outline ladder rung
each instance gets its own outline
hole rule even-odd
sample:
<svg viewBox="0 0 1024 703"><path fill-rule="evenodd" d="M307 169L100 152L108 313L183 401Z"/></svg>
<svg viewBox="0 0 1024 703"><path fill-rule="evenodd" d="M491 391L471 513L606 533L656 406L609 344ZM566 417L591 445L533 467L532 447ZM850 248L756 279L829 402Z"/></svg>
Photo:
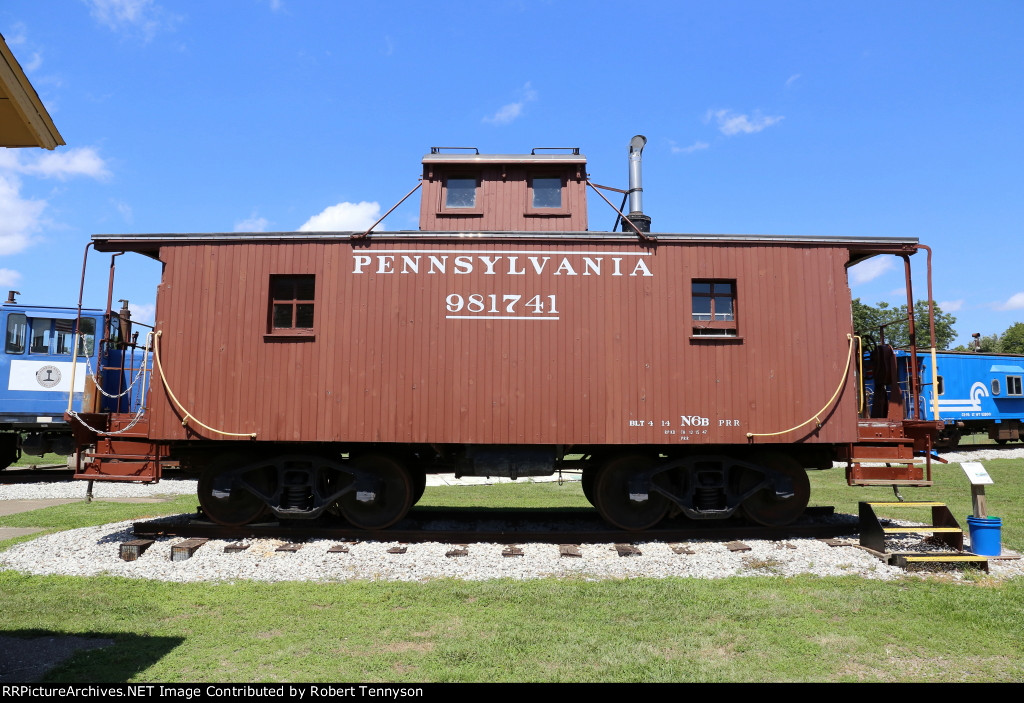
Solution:
<svg viewBox="0 0 1024 703"><path fill-rule="evenodd" d="M961 532L960 528L954 527L918 526L912 526L908 527L882 527L884 533L889 534L906 533L910 532L915 533L951 533Z"/></svg>

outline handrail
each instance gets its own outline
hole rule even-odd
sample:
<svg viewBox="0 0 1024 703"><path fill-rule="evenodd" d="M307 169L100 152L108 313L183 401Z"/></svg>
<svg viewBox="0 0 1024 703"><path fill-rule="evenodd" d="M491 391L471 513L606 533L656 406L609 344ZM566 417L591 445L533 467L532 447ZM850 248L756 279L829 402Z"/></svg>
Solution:
<svg viewBox="0 0 1024 703"><path fill-rule="evenodd" d="M859 347L860 341L860 337L856 335L848 334L849 346L848 355L843 375L835 391L819 412L798 425L782 431L770 433L747 433L747 438L777 436L797 430L815 420L817 427L821 428L821 422L819 418L833 403L839 395L847 380L850 368L855 342Z"/></svg>

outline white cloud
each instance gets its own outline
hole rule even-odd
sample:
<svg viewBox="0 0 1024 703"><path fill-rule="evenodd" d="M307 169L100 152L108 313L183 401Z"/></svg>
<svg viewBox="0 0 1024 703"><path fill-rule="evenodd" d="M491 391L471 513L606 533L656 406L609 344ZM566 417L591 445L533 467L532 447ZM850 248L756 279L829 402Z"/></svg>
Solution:
<svg viewBox="0 0 1024 703"><path fill-rule="evenodd" d="M32 242L32 234L39 229L42 214L46 206L46 201L23 198L20 191L21 183L17 176L0 174L0 211L3 215L0 219L0 255L17 253L28 247Z"/></svg>
<svg viewBox="0 0 1024 703"><path fill-rule="evenodd" d="M133 320L149 324L154 323L155 309L155 304L151 303L144 304L129 302L129 308ZM140 343L145 334L140 330Z"/></svg>
<svg viewBox="0 0 1024 703"><path fill-rule="evenodd" d="M709 143L701 141L696 141L695 143L687 147L680 147L675 144L675 142L670 142L670 148L672 153L693 153L693 152L709 148Z"/></svg>
<svg viewBox="0 0 1024 703"><path fill-rule="evenodd" d="M151 39L160 29L170 27L172 20L161 7L151 0L83 0L89 6L91 15L100 23L117 32L132 34L139 33L146 40Z"/></svg>
<svg viewBox="0 0 1024 703"><path fill-rule="evenodd" d="M893 257L873 257L857 264L848 269L849 277L851 285L857 285L868 282L877 278L886 272L894 268Z"/></svg>
<svg viewBox="0 0 1024 703"><path fill-rule="evenodd" d="M941 308L943 312L951 312L958 311L962 309L965 301L962 298L957 300L947 301L937 301L937 305Z"/></svg>
<svg viewBox="0 0 1024 703"><path fill-rule="evenodd" d="M802 75L798 73L790 76L785 82L785 86L788 87L797 81Z"/></svg>
<svg viewBox="0 0 1024 703"><path fill-rule="evenodd" d="M111 174L102 158L90 147L74 148L65 151L45 153L39 156L34 164L30 166L25 172L43 177L51 177L64 180L70 176L85 176L97 179L104 179L109 178Z"/></svg>
<svg viewBox="0 0 1024 703"><path fill-rule="evenodd" d="M1013 295L1005 302L997 306L997 309L1002 310L1012 310L1024 308L1024 291Z"/></svg>
<svg viewBox="0 0 1024 703"><path fill-rule="evenodd" d="M234 232L262 232L266 231L267 227L270 223L266 218L257 216L255 211L250 217L237 222L234 227Z"/></svg>
<svg viewBox="0 0 1024 703"><path fill-rule="evenodd" d="M10 269L0 268L0 287L16 286L21 279L21 274L17 271Z"/></svg>
<svg viewBox="0 0 1024 703"><path fill-rule="evenodd" d="M718 110L708 110L705 116L705 123L715 121L720 132L728 137L741 133L749 134L759 132L782 121L785 116L770 116L762 115L759 111L755 111L751 117L745 114L738 114L729 109L722 109Z"/></svg>
<svg viewBox="0 0 1024 703"><path fill-rule="evenodd" d="M132 224L134 219L132 206L120 200L112 199L111 202L117 210L123 219L128 224Z"/></svg>
<svg viewBox="0 0 1024 703"><path fill-rule="evenodd" d="M85 176L97 179L105 179L111 175L103 160L93 148L85 147L22 157L22 153L12 149L0 149L0 255L18 253L32 244L34 234L40 229L43 222L42 216L47 204L46 200L26 198L21 194L22 184L19 174L43 178L54 178L62 180L75 176Z"/></svg>
<svg viewBox="0 0 1024 703"><path fill-rule="evenodd" d="M33 176L63 180L73 176L84 176L102 180L112 176L106 164L93 147L81 147L33 155L27 155L25 159L21 159L21 153L16 153L12 150L3 150L0 154L0 169Z"/></svg>
<svg viewBox="0 0 1024 703"><path fill-rule="evenodd" d="M532 89L530 81L523 86L523 97L518 101L504 105L496 112L493 115L484 117L482 122L498 125L508 124L518 118L522 113L526 103L537 100L538 94L536 90Z"/></svg>
<svg viewBox="0 0 1024 703"><path fill-rule="evenodd" d="M358 203L342 202L328 207L320 213L309 218L297 231L366 231L380 216L380 205L376 202L362 201Z"/></svg>

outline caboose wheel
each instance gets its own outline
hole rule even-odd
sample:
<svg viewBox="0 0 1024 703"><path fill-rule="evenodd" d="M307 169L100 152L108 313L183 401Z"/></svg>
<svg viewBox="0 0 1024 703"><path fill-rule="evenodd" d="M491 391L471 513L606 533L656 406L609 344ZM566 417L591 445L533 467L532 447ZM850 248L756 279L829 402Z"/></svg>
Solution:
<svg viewBox="0 0 1024 703"><path fill-rule="evenodd" d="M596 468L588 467L582 470L581 479L581 488L587 500L596 507L594 492L594 485L598 471Z"/></svg>
<svg viewBox="0 0 1024 703"><path fill-rule="evenodd" d="M597 509L604 519L613 525L625 530L642 530L652 527L664 518L670 506L669 501L663 496L651 490L644 501L638 502L630 499L629 479L636 474L651 468L656 460L648 455L636 454L622 456L611 459L601 467L597 475L592 489Z"/></svg>
<svg viewBox="0 0 1024 703"><path fill-rule="evenodd" d="M267 509L265 502L243 487L235 470L253 461L255 457L241 453L229 452L214 457L201 474L198 481L198 499L205 515L215 523L226 526L239 526L255 521L265 513ZM269 479L258 472L249 471L245 475L245 479L269 493Z"/></svg>
<svg viewBox="0 0 1024 703"><path fill-rule="evenodd" d="M808 503L810 494L810 486L806 471L790 456L774 452L763 452L754 461L781 474L790 480L793 495L788 498L779 498L773 489L765 488L746 499L742 505L742 510L751 521L767 526L782 526L792 522L802 515ZM761 475L752 471L741 480L751 486L762 479Z"/></svg>
<svg viewBox="0 0 1024 703"><path fill-rule="evenodd" d="M403 465L393 457L380 454L368 454L352 459L353 468L372 474L377 480L376 488L370 500L360 501L360 491L351 491L340 498L337 505L342 515L353 525L362 529L374 530L387 528L405 517L413 502L414 486L409 473Z"/></svg>
<svg viewBox="0 0 1024 703"><path fill-rule="evenodd" d="M412 500L411 504L414 505L421 499L424 493L427 481L426 473L424 471L416 469L411 472L412 492Z"/></svg>

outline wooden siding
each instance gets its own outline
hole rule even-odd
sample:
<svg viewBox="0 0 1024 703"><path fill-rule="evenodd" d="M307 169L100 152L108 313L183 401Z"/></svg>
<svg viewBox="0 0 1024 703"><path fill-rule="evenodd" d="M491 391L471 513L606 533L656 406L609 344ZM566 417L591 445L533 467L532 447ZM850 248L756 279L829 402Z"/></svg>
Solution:
<svg viewBox="0 0 1024 703"><path fill-rule="evenodd" d="M583 173L580 165L527 167L517 166L431 164L429 171L434 177L424 177L421 202L420 229L428 231L587 231L586 184L577 175ZM549 177L561 177L565 180L563 209L566 214L552 215L529 213L530 193L529 179L536 176ZM456 177L480 177L480 184L477 191L476 215L460 214L457 210L443 208L444 182L449 175Z"/></svg>
<svg viewBox="0 0 1024 703"><path fill-rule="evenodd" d="M160 258L166 265L157 303L157 328L162 331L163 364L173 391L196 418L220 430L257 434L259 440L518 444L748 443L747 432L776 432L800 423L821 410L842 377L851 329L850 298L844 267L850 252L842 245L671 243L648 249L635 244L590 242L578 237L572 240L520 242L392 241L355 247L345 240L298 243L200 243L163 246ZM271 274L316 275L315 339L297 340L268 339L268 285ZM692 339L690 292L692 278L736 280L738 340ZM856 401L852 371L834 412L823 416L819 432L804 430L756 442L847 442L856 439ZM152 438L163 440L218 436L194 427L186 431L157 380L152 395ZM494 294L499 314L456 320L446 304L448 295L482 295L487 313ZM537 313L523 303L533 296L555 296L557 313ZM507 295L523 295L509 315Z"/></svg>

